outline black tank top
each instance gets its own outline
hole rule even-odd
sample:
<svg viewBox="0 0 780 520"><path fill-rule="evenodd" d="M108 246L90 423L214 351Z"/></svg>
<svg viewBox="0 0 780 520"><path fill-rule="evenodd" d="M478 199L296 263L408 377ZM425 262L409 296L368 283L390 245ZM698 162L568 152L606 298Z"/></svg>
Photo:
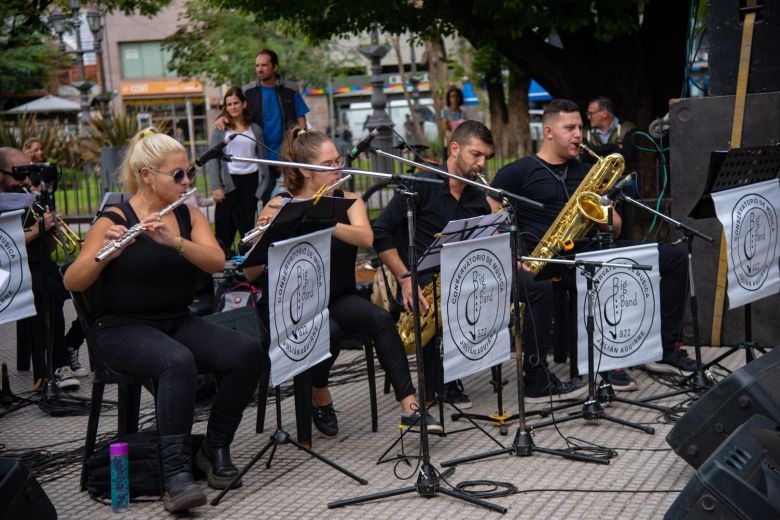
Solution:
<svg viewBox="0 0 780 520"><path fill-rule="evenodd" d="M121 316L140 319L168 319L186 316L193 300L198 269L172 248L159 244L146 234L140 234L136 241L110 262L101 273L97 289L97 307L99 316ZM104 212L101 216L128 227L135 225L139 220L128 200L117 206L125 214L125 219L113 212ZM182 205L173 210L182 237L190 240L192 226L188 206Z"/></svg>
<svg viewBox="0 0 780 520"><path fill-rule="evenodd" d="M331 284L330 297L329 302L332 302L339 297L345 294L356 293L355 268L355 264L357 248L332 236L331 244L330 280ZM344 194L343 190L334 190L332 197L344 198ZM339 223L349 224L349 218L346 213ZM284 198L293 198L288 192L283 192L278 195ZM264 284L264 289L267 288L267 278L263 280Z"/></svg>

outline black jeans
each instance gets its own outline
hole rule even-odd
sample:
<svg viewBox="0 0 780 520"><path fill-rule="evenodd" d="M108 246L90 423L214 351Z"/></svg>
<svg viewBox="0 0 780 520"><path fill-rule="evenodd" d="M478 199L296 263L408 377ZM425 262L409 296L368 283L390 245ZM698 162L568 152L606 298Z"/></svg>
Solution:
<svg viewBox="0 0 780 520"><path fill-rule="evenodd" d="M403 346L390 313L356 294L345 294L332 301L329 306L330 316L330 347L331 357L311 368L312 385L317 388L327 387L329 373L339 353L341 340L345 335L360 334L368 336L373 339L379 363L390 379L397 401L415 393L410 374L408 362Z"/></svg>
<svg viewBox="0 0 780 520"><path fill-rule="evenodd" d="M217 204L215 210L215 233L227 257L232 256L231 246L234 240L236 231L243 235L254 227L257 204L257 199L255 195L258 185L258 171L250 174L238 175L230 175L236 189L226 194L223 202Z"/></svg>
<svg viewBox="0 0 780 520"><path fill-rule="evenodd" d="M108 367L117 372L148 377L158 381L156 401L159 435L187 434L191 432L194 412L197 364L222 373L213 410L225 416L240 417L258 382L261 372L267 370L268 359L260 344L260 340L209 322L192 314L180 319L144 321L118 317L99 318L95 325L95 342L101 356Z"/></svg>
<svg viewBox="0 0 780 520"><path fill-rule="evenodd" d="M48 327L52 349L52 372L68 363L68 352L64 345L65 325L63 306L68 294L63 286L62 277L56 265L47 258L41 261L31 261L29 265L36 315L20 321L18 325L28 332L26 339L31 346L35 368L34 379L48 377L49 362L45 331Z"/></svg>
<svg viewBox="0 0 780 520"><path fill-rule="evenodd" d="M522 340L524 360L524 365L526 373L543 370L546 365L546 356L548 349L552 322L553 300L553 288L550 280L538 281L534 280L536 273L519 269L518 273L520 294L518 299L525 304L523 318Z"/></svg>

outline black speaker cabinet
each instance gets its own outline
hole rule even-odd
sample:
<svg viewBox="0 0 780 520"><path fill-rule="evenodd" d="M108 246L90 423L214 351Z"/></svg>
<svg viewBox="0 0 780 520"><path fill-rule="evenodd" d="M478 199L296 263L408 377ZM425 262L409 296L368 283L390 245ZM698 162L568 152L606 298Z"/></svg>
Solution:
<svg viewBox="0 0 780 520"><path fill-rule="evenodd" d="M745 0L711 0L709 4L709 70L710 76L709 95L732 95L736 93L736 88L740 55L740 49L743 27ZM748 82L747 88L749 93L780 91L780 16L780 3L775 0L757 0L758 8L754 26Z"/></svg>
<svg viewBox="0 0 780 520"><path fill-rule="evenodd" d="M688 217L705 188L711 151L728 150L735 102L734 96L683 99L670 107L671 212L673 217L713 237L714 244L697 238L693 243L694 279L698 302L699 328L703 345L735 345L745 340L744 308L739 308L724 311L721 337L710 343L718 262L723 227L716 218L696 220ZM780 92L749 94L746 102L742 146L764 146L780 142ZM776 345L780 336L780 293L752 303L752 339L761 345ZM684 330L686 345L692 341L692 325L689 316Z"/></svg>
<svg viewBox="0 0 780 520"><path fill-rule="evenodd" d="M733 432L749 418L756 414L760 414L780 423L780 349L773 349L766 354L737 370L703 395L677 423L668 434L666 440L676 453L692 466L697 469L725 440Z"/></svg>
<svg viewBox="0 0 780 520"><path fill-rule="evenodd" d="M0 457L0 520L27 520L31 519L42 520L56 520L57 516L56 510L47 496L27 467L22 464L18 459Z"/></svg>
<svg viewBox="0 0 780 520"><path fill-rule="evenodd" d="M699 469L666 513L665 518L670 520L719 519L739 519L746 520L780 518L780 498L778 489L780 485L780 474L770 458L780 450L780 426L774 421L760 415L755 415L737 429Z"/></svg>

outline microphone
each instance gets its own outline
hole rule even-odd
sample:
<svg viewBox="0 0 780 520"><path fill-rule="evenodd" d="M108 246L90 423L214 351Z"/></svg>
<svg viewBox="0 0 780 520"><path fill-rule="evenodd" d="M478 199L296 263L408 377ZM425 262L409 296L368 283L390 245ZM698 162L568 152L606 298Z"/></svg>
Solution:
<svg viewBox="0 0 780 520"><path fill-rule="evenodd" d="M636 172L632 172L619 181L610 189L604 194L600 196L600 201L601 205L606 206L610 204L610 202L614 201L617 195L621 193L623 188L633 181L636 176Z"/></svg>
<svg viewBox="0 0 780 520"><path fill-rule="evenodd" d="M224 153L223 150L231 141L240 134L235 133L230 135L225 136L222 141L205 152L194 161L195 166L202 167L206 163L213 159L221 157Z"/></svg>
<svg viewBox="0 0 780 520"><path fill-rule="evenodd" d="M377 128L372 131L368 136L363 139L354 147L347 154L350 160L355 160L361 153L365 151L369 148L372 141L379 133L379 129Z"/></svg>

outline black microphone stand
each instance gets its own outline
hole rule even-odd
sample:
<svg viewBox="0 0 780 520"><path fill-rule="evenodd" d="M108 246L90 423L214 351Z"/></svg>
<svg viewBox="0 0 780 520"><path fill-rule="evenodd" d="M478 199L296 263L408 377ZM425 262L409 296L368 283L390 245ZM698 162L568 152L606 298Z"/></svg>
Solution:
<svg viewBox="0 0 780 520"><path fill-rule="evenodd" d="M521 261L541 261L549 263L574 266L578 268L581 274L586 278L587 284L586 326L587 336L588 364L588 397L567 406L575 406L582 405L582 410L561 418L554 418L550 420L534 424L531 428L539 428L583 418L587 421L596 422L603 419L651 434L655 432L654 428L617 418L606 414L601 403L597 397L597 390L595 382L594 346L594 310L597 291L594 279L597 268L608 267L622 268L634 270L649 270L651 266L596 261L576 260L545 259L530 257L521 257Z"/></svg>
<svg viewBox="0 0 780 520"><path fill-rule="evenodd" d="M415 244L415 209L414 198L415 192L400 186L397 192L406 199L407 207L408 264L411 274L411 283L413 290L412 307L415 336L415 352L417 365L418 387L419 418L420 438L420 466L417 480L414 485L358 497L334 501L328 504L329 509L347 506L415 492L421 497L430 498L440 493L501 513L506 513L506 508L497 505L448 487L442 486L441 481L451 470L441 476L430 462L430 452L428 439L426 411L424 405L426 397L423 354L422 350L419 309L419 300L416 290L418 286L418 277Z"/></svg>
<svg viewBox="0 0 780 520"><path fill-rule="evenodd" d="M689 293L689 302L693 331L693 337L696 365L696 370L688 379L691 385L691 389L684 389L642 399L638 401L644 403L693 391L697 393L703 393L713 385L713 379L706 371L702 361L698 313L698 306L693 273L693 239L697 236L711 243L715 240L706 234L691 227L684 223L679 221L625 195L622 191L618 191L616 195L617 200L622 200L651 213L665 221L672 227L679 230L682 234L681 240L686 243Z"/></svg>
<svg viewBox="0 0 780 520"><path fill-rule="evenodd" d="M517 416L513 416L509 419L517 418L518 427L511 447L490 451L442 462L442 467L451 467L464 463L471 462L505 454L509 454L523 457L531 456L536 452L559 456L567 459L605 464L609 464L609 460L600 457L580 454L572 451L547 448L538 446L534 442L532 436L533 431L526 423L525 398L523 372L523 354L520 327L520 314L519 295L520 297L519 263L516 214L512 205L505 196L502 203L509 216L510 224L510 245L512 257L512 271L513 277L512 290L515 353L516 365L518 404L519 410Z"/></svg>

